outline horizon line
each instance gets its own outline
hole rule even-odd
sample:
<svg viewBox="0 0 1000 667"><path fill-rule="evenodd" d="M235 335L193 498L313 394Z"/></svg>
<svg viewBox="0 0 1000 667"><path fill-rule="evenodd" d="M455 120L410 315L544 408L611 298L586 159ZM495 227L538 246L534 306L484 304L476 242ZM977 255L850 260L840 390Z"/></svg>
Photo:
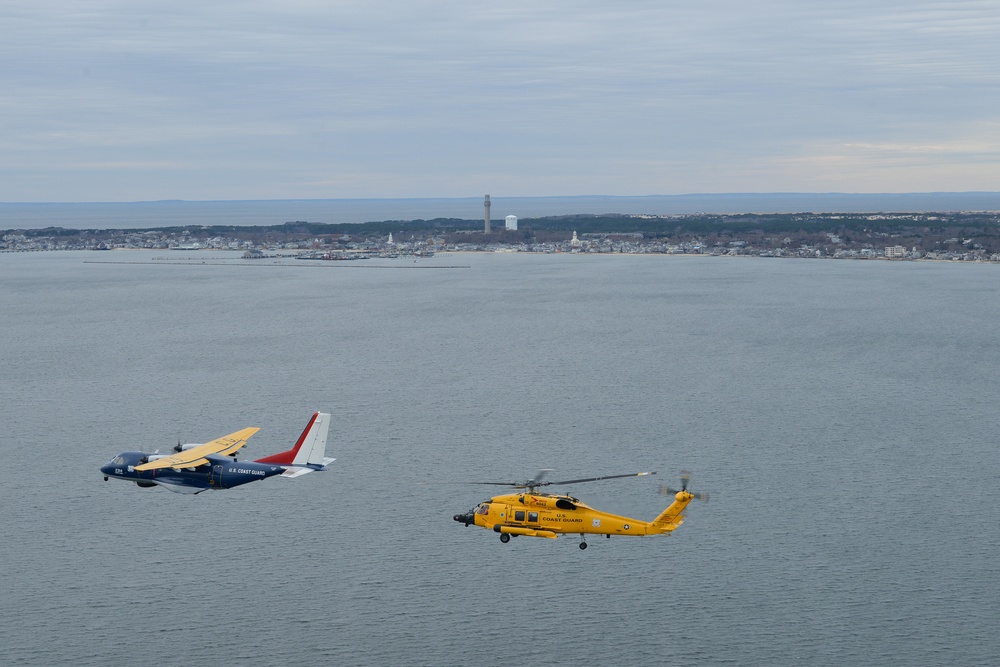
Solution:
<svg viewBox="0 0 1000 667"><path fill-rule="evenodd" d="M604 199L681 198L726 197L807 197L811 196L842 197L896 197L962 195L1000 195L1000 191L978 190L963 191L858 192L826 191L793 192L789 191L749 192L705 192L669 194L622 195L606 194L571 195L494 195L486 192L492 199ZM300 197L257 199L175 199L134 200L50 201L0 201L0 205L76 205L99 204L148 204L266 202L312 202L335 201L353 202L370 201L445 201L478 200L485 195L454 197L320 197L308 198Z"/></svg>

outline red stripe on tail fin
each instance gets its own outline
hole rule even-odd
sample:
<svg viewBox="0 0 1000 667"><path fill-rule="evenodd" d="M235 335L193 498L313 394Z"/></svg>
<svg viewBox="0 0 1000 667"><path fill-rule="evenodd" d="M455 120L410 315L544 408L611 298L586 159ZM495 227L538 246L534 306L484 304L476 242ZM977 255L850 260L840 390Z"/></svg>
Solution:
<svg viewBox="0 0 1000 667"><path fill-rule="evenodd" d="M258 459L254 462L263 463L270 463L280 465L291 465L312 427L320 412L316 412L312 416L293 448L289 450Z"/></svg>

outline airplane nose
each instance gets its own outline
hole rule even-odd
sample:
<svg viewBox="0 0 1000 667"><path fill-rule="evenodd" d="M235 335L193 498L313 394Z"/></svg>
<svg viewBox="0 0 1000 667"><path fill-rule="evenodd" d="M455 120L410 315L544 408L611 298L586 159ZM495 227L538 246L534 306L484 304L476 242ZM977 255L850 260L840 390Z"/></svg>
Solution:
<svg viewBox="0 0 1000 667"><path fill-rule="evenodd" d="M466 527L474 523L474 517L472 513L467 513L465 514L457 514L453 516L453 521L464 523Z"/></svg>

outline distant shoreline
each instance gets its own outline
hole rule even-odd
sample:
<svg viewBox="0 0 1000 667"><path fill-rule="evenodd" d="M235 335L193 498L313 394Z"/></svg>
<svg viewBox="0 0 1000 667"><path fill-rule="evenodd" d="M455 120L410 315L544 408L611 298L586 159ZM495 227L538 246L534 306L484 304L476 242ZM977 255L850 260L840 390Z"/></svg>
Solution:
<svg viewBox="0 0 1000 667"><path fill-rule="evenodd" d="M0 255L73 252L93 253L92 259L84 259L82 263L91 264L166 265L181 266L241 266L309 268L375 268L388 269L397 268L408 269L412 268L469 269L469 265L452 265L434 264L433 258L419 258L420 265L409 264L410 256L390 259L399 263L392 265L384 264L385 258L343 261L303 262L291 254L259 260L243 259L241 251L209 249L194 252L205 252L207 257L201 258L191 256L159 257L144 260L100 258L108 256L97 251L81 250L12 250L0 249ZM861 258L839 258L830 256L814 257L791 256L785 257L765 256L749 254L705 253L664 253L606 252L561 252L555 253L483 250L448 250L436 253L434 257L439 259L454 256L508 256L513 255L539 257L569 256L574 257L620 257L674 258L775 259L830 260L880 261L902 263L936 263L978 265L1000 265L1000 260L925 257L905 258L889 258L877 256ZM128 253L150 250L141 248L117 248L112 250ZM211 257L207 253L231 253L232 257Z"/></svg>
<svg viewBox="0 0 1000 667"><path fill-rule="evenodd" d="M472 197L450 198L319 199L200 201L175 200L136 202L0 202L0 230L31 229L58 227L69 229L140 229L192 225L266 226L299 220L332 224L356 224L378 221L448 218L483 219L483 194ZM942 192L934 193L739 193L624 196L600 195L532 197L509 197L491 194L492 215L500 224L507 214L523 218L569 215L620 213L642 215L838 213L1000 211L1000 192Z"/></svg>

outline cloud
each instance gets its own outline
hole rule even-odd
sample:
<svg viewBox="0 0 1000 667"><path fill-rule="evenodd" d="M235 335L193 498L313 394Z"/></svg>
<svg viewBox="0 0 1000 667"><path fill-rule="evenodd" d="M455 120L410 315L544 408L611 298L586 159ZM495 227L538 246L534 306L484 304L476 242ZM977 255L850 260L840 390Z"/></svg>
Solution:
<svg viewBox="0 0 1000 667"><path fill-rule="evenodd" d="M96 164L155 165L160 198L257 198L265 190L277 197L464 196L502 182L510 195L631 194L759 190L782 191L839 182L846 190L867 191L905 186L914 167L899 158L901 146L950 146L950 160L927 161L919 182L937 181L936 190L961 189L974 170L959 169L965 159L984 170L977 181L996 180L995 143L982 143L967 130L998 121L1000 9L990 2L845 1L834 3L708 1L697 3L564 1L544 3L380 2L121 3L47 0L9 4L0 11L0 55L6 63L0 120L10 131L0 141L0 200L134 200L137 179L78 179L94 192L67 185L66 170ZM859 176L835 168L831 155L848 156ZM205 167L190 173L167 167L194 163ZM33 164L30 174L19 174L18 165Z"/></svg>

